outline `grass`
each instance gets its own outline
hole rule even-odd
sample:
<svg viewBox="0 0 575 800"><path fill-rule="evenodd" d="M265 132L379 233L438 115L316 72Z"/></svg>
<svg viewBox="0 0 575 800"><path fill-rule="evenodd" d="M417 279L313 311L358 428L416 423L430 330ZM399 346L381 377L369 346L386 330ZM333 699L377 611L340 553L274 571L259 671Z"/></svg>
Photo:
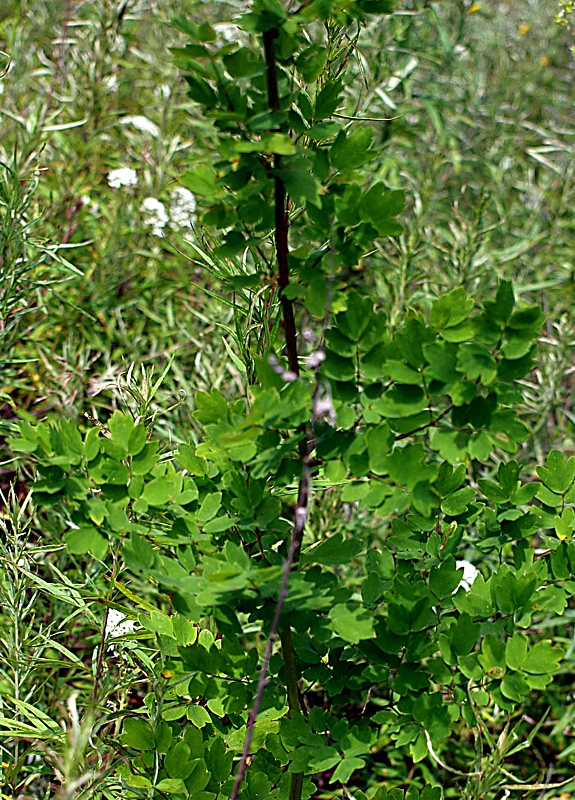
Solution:
<svg viewBox="0 0 575 800"><path fill-rule="evenodd" d="M118 796L114 768L121 756L110 745L115 713L126 701L141 702L142 689L153 676L147 650L127 641L109 672L97 672L104 645L105 609L112 601L107 582L117 565L93 566L85 576L65 555L56 530L40 531L22 474L18 480L4 444L18 417L65 416L106 420L114 408L127 408L151 423L167 443L193 436L193 392L216 387L232 398L245 393L242 360L262 345L263 301L248 308L240 295L217 300L223 292L221 268L199 260L185 236L203 244L208 260L213 249L200 224L201 207L164 225L165 238L155 235L144 200L160 201L169 217L181 173L210 153L211 131L189 100L167 48L180 43L179 34L163 22L182 11L223 20L238 4L164 0L76 3L71 0L7 0L0 10L0 47L7 70L0 81L0 402L0 487L3 493L0 599L3 716L33 729L24 745L1 744L6 795L71 797L70 789ZM354 99L358 115L393 121L373 123L382 149L377 171L391 186L407 188L406 233L373 254L381 303L397 323L409 306L425 306L442 291L461 285L479 299L491 291L499 277L511 278L523 299L542 304L548 316L537 369L526 382L526 416L534 432L524 454L539 460L553 447L575 452L574 284L575 126L570 110L574 65L568 28L555 25L556 6L543 0L470 4L461 0L403 0L397 14L367 31L356 66L368 79L362 95ZM562 681L548 698L554 713L543 729L549 759L575 747L569 729L575 714L572 698L567 700L573 647ZM97 696L102 720L94 742L87 735L96 707L77 709L75 696ZM126 168L135 170L137 184L112 186L109 173ZM57 723L30 718L31 705L46 711ZM571 621L556 634L569 644L574 630ZM566 758L556 769L569 775Z"/></svg>

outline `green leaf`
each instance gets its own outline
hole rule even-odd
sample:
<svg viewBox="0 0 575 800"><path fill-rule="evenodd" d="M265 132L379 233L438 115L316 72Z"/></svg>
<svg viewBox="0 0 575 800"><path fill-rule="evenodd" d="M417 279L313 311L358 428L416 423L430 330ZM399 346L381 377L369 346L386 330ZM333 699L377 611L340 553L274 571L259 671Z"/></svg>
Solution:
<svg viewBox="0 0 575 800"><path fill-rule="evenodd" d="M531 688L529 684L521 673L516 672L505 675L501 683L501 691L503 695L509 699L519 703L523 701L526 696L530 694Z"/></svg>
<svg viewBox="0 0 575 800"><path fill-rule="evenodd" d="M261 137L258 142L240 141L236 142L234 146L237 153L259 153L285 155L285 156L294 155L297 150L288 135L280 133L272 133Z"/></svg>
<svg viewBox="0 0 575 800"><path fill-rule="evenodd" d="M475 380L480 379L483 385L488 385L493 382L497 374L497 363L487 348L479 343L474 342L472 343L465 343L460 346L457 361L457 369L464 374L471 380Z"/></svg>
<svg viewBox="0 0 575 800"><path fill-rule="evenodd" d="M108 550L108 541L96 528L84 526L77 530L73 530L66 533L65 537L66 547L70 553L82 555L89 553L97 559L102 560L105 556Z"/></svg>
<svg viewBox="0 0 575 800"><path fill-rule="evenodd" d="M441 502L441 508L444 513L450 516L457 516L464 513L467 509L470 502L475 498L476 494L475 490L470 487L465 487L450 495Z"/></svg>
<svg viewBox="0 0 575 800"><path fill-rule="evenodd" d="M327 50L321 43L314 43L300 52L296 59L296 66L305 83L311 83L316 80L323 71L327 58Z"/></svg>
<svg viewBox="0 0 575 800"><path fill-rule="evenodd" d="M217 181L217 175L214 169L207 165L198 165L184 172L180 177L180 182L183 186L191 191L198 196L205 197L207 201L213 202L221 198L224 193Z"/></svg>
<svg viewBox="0 0 575 800"><path fill-rule="evenodd" d="M514 670L521 670L526 659L528 646L528 640L526 636L520 632L516 632L507 640L505 648L505 660L508 667Z"/></svg>
<svg viewBox="0 0 575 800"><path fill-rule="evenodd" d="M551 674L557 672L559 669L560 662L564 655L563 649L558 646L554 646L551 640L544 640L536 643L528 652L523 661L523 671L537 675L547 673Z"/></svg>
<svg viewBox="0 0 575 800"><path fill-rule="evenodd" d="M302 563L318 563L326 565L341 565L349 562L365 548L365 542L362 537L358 537L351 539L344 539L342 534L337 533L322 542L317 546L305 552L302 557Z"/></svg>
<svg viewBox="0 0 575 800"><path fill-rule="evenodd" d="M467 300L465 291L461 288L457 288L437 300L433 305L430 314L430 324L438 328L450 328L456 326L467 318L474 304L472 300Z"/></svg>
<svg viewBox="0 0 575 800"><path fill-rule="evenodd" d="M148 722L144 718L130 717L126 717L123 721L121 739L122 743L126 746L139 751L146 751L153 750L155 746L155 736Z"/></svg>
<svg viewBox="0 0 575 800"><path fill-rule="evenodd" d="M174 497L180 493L182 481L182 475L176 477L164 476L155 478L146 485L142 494L142 498L151 506L160 507L174 501Z"/></svg>
<svg viewBox="0 0 575 800"><path fill-rule="evenodd" d="M365 14L388 14L392 12L394 8L394 0L358 0L358 6Z"/></svg>
<svg viewBox="0 0 575 800"><path fill-rule="evenodd" d="M170 749L164 760L164 767L169 777L183 780L187 779L193 771L195 765L191 758L191 749L185 741L179 741Z"/></svg>
<svg viewBox="0 0 575 800"><path fill-rule="evenodd" d="M373 130L369 127L359 127L349 137L347 131L341 131L338 135L329 151L329 159L332 166L341 172L350 172L373 160L377 154L372 148Z"/></svg>
<svg viewBox="0 0 575 800"><path fill-rule="evenodd" d="M365 760L356 756L352 756L343 759L338 765L330 779L330 784L337 782L344 784L348 782L353 772L365 766Z"/></svg>
<svg viewBox="0 0 575 800"><path fill-rule="evenodd" d="M553 450L548 455L546 461L546 467L537 466L536 470L544 485L553 492L561 494L565 493L572 484L575 477L575 456L565 459L562 453L557 450Z"/></svg>
<svg viewBox="0 0 575 800"><path fill-rule="evenodd" d="M131 464L131 470L136 475L146 475L155 467L159 459L157 453L159 446L159 441L152 441L145 444L141 451L132 457Z"/></svg>
<svg viewBox="0 0 575 800"><path fill-rule="evenodd" d="M337 315L336 320L337 327L342 334L348 339L353 342L358 342L370 324L373 313L373 299L368 297L364 297L357 292L352 290L347 295L347 310Z"/></svg>
<svg viewBox="0 0 575 800"><path fill-rule="evenodd" d="M188 94L190 98L199 104L212 109L217 103L217 96L209 84L203 78L192 75L186 75L185 79L188 84Z"/></svg>
<svg viewBox="0 0 575 800"><path fill-rule="evenodd" d="M399 418L411 416L427 408L428 404L428 399L422 387L413 385L408 385L396 384L393 388L389 389L384 395L373 403L372 408L383 416L390 418Z"/></svg>
<svg viewBox="0 0 575 800"><path fill-rule="evenodd" d="M152 785L150 779L143 775L129 775L123 778L124 781L128 787L136 789L151 789Z"/></svg>
<svg viewBox="0 0 575 800"><path fill-rule="evenodd" d="M180 646L189 646L195 643L198 635L198 627L188 619L182 615L177 613L170 618L174 637Z"/></svg>
<svg viewBox="0 0 575 800"><path fill-rule="evenodd" d="M262 70L263 66L263 61L250 49L246 47L241 47L232 53L223 56L223 61L228 72L233 78L241 78L252 77Z"/></svg>
<svg viewBox="0 0 575 800"><path fill-rule="evenodd" d="M360 606L354 606L347 604L337 604L330 609L329 616L332 623L332 627L336 634L346 641L356 644L363 640L375 637L373 614Z"/></svg>
<svg viewBox="0 0 575 800"><path fill-rule="evenodd" d="M480 635L481 627L478 623L473 622L471 616L467 613L462 613L456 623L449 628L449 642L454 654L459 657L467 656L473 649Z"/></svg>
<svg viewBox="0 0 575 800"><path fill-rule="evenodd" d="M343 89L342 81L327 82L316 97L313 119L315 122L331 117L340 104L340 99Z"/></svg>
<svg viewBox="0 0 575 800"><path fill-rule="evenodd" d="M285 186L286 192L296 201L303 204L307 201L320 208L322 204L320 192L321 187L319 182L312 172L310 164L306 159L300 156L283 157L281 164L281 168L279 174Z"/></svg>
<svg viewBox="0 0 575 800"><path fill-rule="evenodd" d="M387 235L386 222L402 211L405 205L405 192L398 190L388 190L383 183L378 182L372 186L364 196L360 202L359 211L361 219L371 223L381 235Z"/></svg>
<svg viewBox="0 0 575 800"><path fill-rule="evenodd" d="M437 567L432 567L429 576L429 586L431 590L438 599L442 599L451 595L459 585L462 575L462 570L457 568L454 557L450 556Z"/></svg>
<svg viewBox="0 0 575 800"><path fill-rule="evenodd" d="M505 666L505 645L499 636L488 633L483 639L481 647L481 653L478 659L486 671L496 669L503 670Z"/></svg>
<svg viewBox="0 0 575 800"><path fill-rule="evenodd" d="M135 427L134 422L131 416L116 410L108 422L108 427L112 435L114 441L121 445L124 450L128 451L129 447L130 436Z"/></svg>
<svg viewBox="0 0 575 800"><path fill-rule="evenodd" d="M571 537L575 528L575 511L570 505L569 507L564 508L560 516L556 516L554 519L555 532L560 540L564 540Z"/></svg>
<svg viewBox="0 0 575 800"><path fill-rule="evenodd" d="M452 467L448 462L443 462L440 466L434 486L436 490L441 497L445 497L451 494L461 486L465 479L466 471L465 464L461 464L456 467Z"/></svg>
<svg viewBox="0 0 575 800"><path fill-rule="evenodd" d="M204 707L197 705L190 705L187 710L187 717L196 728L203 728L206 724L211 723L211 718L209 713Z"/></svg>
<svg viewBox="0 0 575 800"><path fill-rule="evenodd" d="M165 635L173 638L174 635L172 623L172 618L163 613L158 610L154 610L149 614L139 614L139 621L142 626L148 630L155 633Z"/></svg>
<svg viewBox="0 0 575 800"><path fill-rule="evenodd" d="M484 307L486 314L501 323L506 323L511 315L515 302L512 283L508 281L500 281L498 287L495 301L488 301L484 303Z"/></svg>
<svg viewBox="0 0 575 800"><path fill-rule="evenodd" d="M127 446L128 453L134 456L140 454L147 443L147 432L145 426L140 423L134 427L129 436Z"/></svg>
<svg viewBox="0 0 575 800"><path fill-rule="evenodd" d="M187 795L187 787L183 780L179 778L164 778L155 785L156 791L169 794Z"/></svg>
<svg viewBox="0 0 575 800"><path fill-rule="evenodd" d="M207 495L204 498L197 514L198 523L203 524L215 517L221 505L222 497L222 492L215 492Z"/></svg>

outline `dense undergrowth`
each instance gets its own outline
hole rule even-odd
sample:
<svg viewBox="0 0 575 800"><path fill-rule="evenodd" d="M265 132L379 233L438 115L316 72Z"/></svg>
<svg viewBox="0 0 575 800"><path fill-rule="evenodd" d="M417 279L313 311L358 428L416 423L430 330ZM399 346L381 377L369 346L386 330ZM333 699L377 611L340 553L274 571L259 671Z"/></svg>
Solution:
<svg viewBox="0 0 575 800"><path fill-rule="evenodd" d="M309 455L314 484L301 572L293 577L289 613L308 615L293 635L312 732L297 727L298 688L275 652L269 678L278 693L287 682L292 726L279 729L288 707L265 698L243 796L382 797L391 786L434 800L439 786L446 797L568 796L574 758L572 493L574 436L574 126L571 103L574 69L568 28L556 25L552 2L403 1L390 16L365 16L358 44L355 23L340 38L332 22L328 63L345 74L346 88L324 119L317 110L302 125L327 125L309 140L326 151L345 124L373 133L330 155L320 196L336 195L339 222L363 233L337 243L342 260L326 291L310 277L310 244L323 259L321 201L314 185L293 183L292 271L301 270L289 297L296 301L303 378L290 384L294 363L266 359L271 350L281 355L286 325L278 297L273 264L273 196L263 175L261 197L239 183L227 196L214 184L212 165L240 172L254 138L268 134L266 115L243 151L222 148L211 114L216 102L204 86L183 80L191 34L210 48L245 47L243 59L224 63L240 86L259 72L248 51L259 38L229 22L247 9L243 2L8 0L0 10L0 47L5 71L0 82L0 487L2 491L0 740L4 797L230 797L258 669L275 607L293 514ZM394 193L403 230L379 224L351 188L375 182ZM313 46L296 68L318 94L324 65ZM428 324L421 365L408 349L417 315ZM410 397L383 394L377 369L387 359L389 385L410 386ZM482 572L472 592L460 584L462 557ZM314 777L288 789L285 765L296 744L302 749L290 774ZM536 362L494 377L489 370L530 356L538 338ZM318 452L297 450L307 424L320 434ZM326 716L332 707L350 724L336 737ZM292 155L291 145L276 139L264 156ZM462 375L477 387L477 403L457 387ZM462 446L454 433L472 427L475 444ZM420 636L433 630L438 650L424 650ZM181 19L213 25L203 37ZM327 338L328 363L312 361ZM433 439L429 430L448 420L452 427ZM289 652L290 625L282 630L282 652ZM429 422L402 423L429 409ZM397 567L373 554L388 548ZM401 628L406 606L414 628ZM389 644L376 654L375 635ZM391 680L388 699L377 687ZM502 596L514 580L513 600Z"/></svg>

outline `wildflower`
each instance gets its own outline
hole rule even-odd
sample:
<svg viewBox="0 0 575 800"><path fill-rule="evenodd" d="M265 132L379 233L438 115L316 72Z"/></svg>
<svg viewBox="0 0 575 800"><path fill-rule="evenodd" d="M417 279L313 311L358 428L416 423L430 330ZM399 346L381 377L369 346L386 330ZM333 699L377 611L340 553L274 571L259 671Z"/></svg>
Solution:
<svg viewBox="0 0 575 800"><path fill-rule="evenodd" d="M338 419L333 405L333 401L330 387L328 382L322 382L318 387L314 395L313 408L313 412L314 420L318 421L322 421L334 428Z"/></svg>
<svg viewBox="0 0 575 800"><path fill-rule="evenodd" d="M469 7L468 12L470 14L478 12L481 8L482 4L478 2L475 2Z"/></svg>
<svg viewBox="0 0 575 800"><path fill-rule="evenodd" d="M287 384L298 380L298 375L294 372L288 369L285 369L279 360L273 353L268 356L268 362L272 368L274 372L281 376L281 377Z"/></svg>
<svg viewBox="0 0 575 800"><path fill-rule="evenodd" d="M310 369L318 369L321 364L325 359L325 352L321 349L311 353L306 360L306 366Z"/></svg>
<svg viewBox="0 0 575 800"><path fill-rule="evenodd" d="M117 92L119 87L119 83L117 75L113 74L105 77L103 83L106 89L110 92Z"/></svg>
<svg viewBox="0 0 575 800"><path fill-rule="evenodd" d="M460 588L463 587L466 592L470 590L475 580L479 574L479 570L471 563L465 560L461 560L456 562L457 569L463 569L463 576L454 593Z"/></svg>
<svg viewBox="0 0 575 800"><path fill-rule="evenodd" d="M143 201L140 208L144 215L144 221L146 225L152 228L152 234L160 237L164 235L164 229L168 223L169 217L167 212L163 203L155 198L151 197L147 197Z"/></svg>
<svg viewBox="0 0 575 800"><path fill-rule="evenodd" d="M153 137L158 137L160 133L158 126L146 117L142 115L136 115L132 116L127 116L121 119L120 123L124 125L130 124L134 126L136 129Z"/></svg>
<svg viewBox="0 0 575 800"><path fill-rule="evenodd" d="M547 55L543 55L539 60L539 64L544 67L548 66L551 64L551 60L549 56Z"/></svg>
<svg viewBox="0 0 575 800"><path fill-rule="evenodd" d="M530 31L531 27L532 26L528 23L524 23L519 26L518 32L520 36L524 36L525 35Z"/></svg>
<svg viewBox="0 0 575 800"><path fill-rule="evenodd" d="M184 228L184 227L191 228L192 224L195 219L196 201L194 194L184 187L178 186L171 193L171 200L169 216L170 218L170 225L173 229Z"/></svg>
<svg viewBox="0 0 575 800"><path fill-rule="evenodd" d="M115 609L109 609L108 612L104 637L105 640L118 638L136 630L138 626L134 620L127 618L126 614ZM115 645L112 643L107 646L107 651L116 652Z"/></svg>
<svg viewBox="0 0 575 800"><path fill-rule="evenodd" d="M138 181L137 173L134 169L125 167L109 171L107 178L109 186L113 188L119 188L123 186L129 187L137 185Z"/></svg>
<svg viewBox="0 0 575 800"><path fill-rule="evenodd" d="M121 56L125 53L126 49L126 39L122 35L118 34L112 34L108 40L110 53L116 54L117 56Z"/></svg>
<svg viewBox="0 0 575 800"><path fill-rule="evenodd" d="M230 23L219 23L214 26L216 32L221 40L226 43L233 43L238 42L241 36L241 31L237 25Z"/></svg>
<svg viewBox="0 0 575 800"><path fill-rule="evenodd" d="M162 84L154 88L154 96L166 100L170 97L172 92L171 87L167 84Z"/></svg>

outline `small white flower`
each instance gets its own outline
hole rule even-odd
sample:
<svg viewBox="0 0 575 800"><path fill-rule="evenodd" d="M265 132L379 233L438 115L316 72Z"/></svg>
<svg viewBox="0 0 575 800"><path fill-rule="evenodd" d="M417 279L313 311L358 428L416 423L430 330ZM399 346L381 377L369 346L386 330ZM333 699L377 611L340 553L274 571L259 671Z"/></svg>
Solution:
<svg viewBox="0 0 575 800"><path fill-rule="evenodd" d="M242 33L238 25L230 23L220 23L213 26L220 40L229 43L239 42L241 38Z"/></svg>
<svg viewBox="0 0 575 800"><path fill-rule="evenodd" d="M479 574L479 570L471 563L465 560L461 560L456 562L457 569L463 569L463 576L459 584L453 593L457 592L459 588L463 587L466 592L470 590L475 580Z"/></svg>
<svg viewBox="0 0 575 800"><path fill-rule="evenodd" d="M169 217L167 212L163 203L155 198L151 197L146 197L139 208L144 213L144 220L145 224L152 228L152 234L160 237L164 235L164 229L168 223Z"/></svg>
<svg viewBox="0 0 575 800"><path fill-rule="evenodd" d="M119 83L118 78L116 74L111 74L113 75L106 76L103 81L103 84L108 91L113 93L117 92L119 87Z"/></svg>
<svg viewBox="0 0 575 800"><path fill-rule="evenodd" d="M162 99L167 100L171 96L172 90L170 86L164 83L165 84L161 84L154 89L154 96L158 97Z"/></svg>
<svg viewBox="0 0 575 800"><path fill-rule="evenodd" d="M170 225L173 229L184 228L191 228L195 220L196 200L194 194L184 187L178 186L170 193L171 200L169 216L170 216Z"/></svg>
<svg viewBox="0 0 575 800"><path fill-rule="evenodd" d="M313 410L313 416L316 421L323 421L335 428L337 421L337 416L334 408L331 390L330 386L327 382L323 382L318 388L314 395Z"/></svg>
<svg viewBox="0 0 575 800"><path fill-rule="evenodd" d="M136 171L131 168L124 167L118 169L112 170L109 172L107 177L109 186L113 188L136 186L138 183L138 179Z"/></svg>
<svg viewBox="0 0 575 800"><path fill-rule="evenodd" d="M126 50L126 40L123 36L119 34L114 34L109 39L109 48L110 52L122 57Z"/></svg>
<svg viewBox="0 0 575 800"><path fill-rule="evenodd" d="M104 636L105 640L110 639L114 639L135 631L138 627L137 623L133 620L128 618L124 613L114 609L109 609L106 622L106 627ZM116 652L115 646L112 642L107 648L107 651Z"/></svg>
<svg viewBox="0 0 575 800"><path fill-rule="evenodd" d="M306 360L306 366L310 369L317 369L326 358L324 350L319 349L308 356Z"/></svg>
<svg viewBox="0 0 575 800"><path fill-rule="evenodd" d="M126 116L120 120L120 124L125 125L131 124L138 130L151 136L157 138L160 133L158 126L146 117L142 115L135 115L133 116Z"/></svg>

